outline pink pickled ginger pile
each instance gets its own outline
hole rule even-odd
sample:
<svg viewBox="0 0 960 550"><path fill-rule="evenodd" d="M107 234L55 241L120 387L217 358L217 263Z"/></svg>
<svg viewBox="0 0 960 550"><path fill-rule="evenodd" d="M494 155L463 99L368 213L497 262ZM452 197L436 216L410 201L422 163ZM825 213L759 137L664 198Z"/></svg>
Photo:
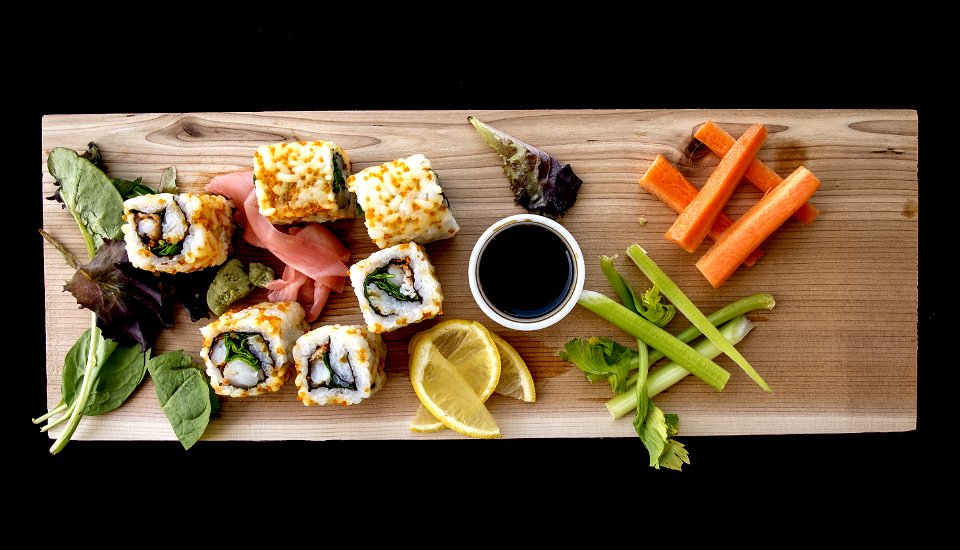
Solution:
<svg viewBox="0 0 960 550"><path fill-rule="evenodd" d="M345 262L349 260L350 252L324 225L313 223L302 228L294 227L285 232L277 228L259 212L253 181L253 172L236 172L215 177L204 189L209 192L228 196L236 204L235 221L245 227L244 240L251 245L268 250L285 264L282 277L267 284L268 299L274 301L298 301L304 306L308 323L316 320L328 299L330 291L341 292L348 272Z"/></svg>

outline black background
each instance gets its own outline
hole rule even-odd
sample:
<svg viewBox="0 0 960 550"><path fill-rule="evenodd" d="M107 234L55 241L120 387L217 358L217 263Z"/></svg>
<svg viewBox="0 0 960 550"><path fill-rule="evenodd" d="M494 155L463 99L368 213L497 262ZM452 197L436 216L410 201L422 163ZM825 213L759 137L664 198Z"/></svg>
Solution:
<svg viewBox="0 0 960 550"><path fill-rule="evenodd" d="M850 519L850 511L868 509L890 515L924 508L915 498L955 467L936 441L930 391L943 364L933 362L930 346L920 350L918 430L906 433L807 436L684 438L694 462L682 474L646 469L646 453L637 439L235 443L201 442L187 453L176 443L72 442L59 457L46 453L51 441L28 421L45 410L44 337L41 297L40 209L35 196L41 115L51 113L241 110L568 108L902 108L918 110L923 133L925 182L948 144L934 137L949 121L938 116L934 104L950 88L941 81L955 65L956 39L931 18L910 8L866 7L852 15L806 6L776 17L678 5L632 11L593 6L543 13L510 5L459 6L462 14L438 17L408 6L364 13L317 7L291 19L287 10L272 7L230 16L203 16L187 11L128 14L76 13L57 21L45 20L32 41L13 40L7 46L26 55L10 61L13 125L5 143L17 170L5 187L26 198L11 207L26 220L16 222L16 270L4 276L23 291L25 316L16 318L19 353L7 356L8 368L19 373L5 416L16 445L7 446L18 467L11 481L26 511L80 489L88 505L98 501L138 502L146 509L163 499L198 503L210 497L221 507L244 494L273 503L309 502L293 495L303 483L329 498L322 487L355 487L352 498L390 512L409 513L428 501L439 502L444 515L488 498L515 510L565 512L573 524L605 528L605 514L622 514L626 522L645 501L669 510L708 507L734 529L752 515L794 510L780 519L866 526ZM933 341L938 306L928 301L919 305L922 342ZM230 489L272 471L275 481L254 481L249 492ZM732 500L748 502L743 508L728 506Z"/></svg>

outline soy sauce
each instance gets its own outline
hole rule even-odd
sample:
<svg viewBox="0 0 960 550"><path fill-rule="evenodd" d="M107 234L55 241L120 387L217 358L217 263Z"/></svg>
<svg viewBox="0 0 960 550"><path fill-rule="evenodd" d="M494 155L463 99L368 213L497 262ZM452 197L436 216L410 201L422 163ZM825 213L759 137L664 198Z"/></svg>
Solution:
<svg viewBox="0 0 960 550"><path fill-rule="evenodd" d="M480 256L477 270L478 282L488 304L505 315L523 320L530 320L545 316L562 305L567 297L574 283L574 260L564 241L557 233L540 225L517 223L502 230L490 239Z"/></svg>

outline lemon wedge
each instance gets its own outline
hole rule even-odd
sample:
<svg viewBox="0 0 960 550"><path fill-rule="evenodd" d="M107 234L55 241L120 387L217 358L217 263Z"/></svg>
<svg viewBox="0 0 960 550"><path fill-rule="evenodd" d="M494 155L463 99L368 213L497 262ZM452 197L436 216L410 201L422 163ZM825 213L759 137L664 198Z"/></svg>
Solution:
<svg viewBox="0 0 960 550"><path fill-rule="evenodd" d="M494 391L495 393L515 398L525 402L536 402L536 393L533 378L528 368L520 355L511 345L496 334L491 333L501 359L501 375L497 386Z"/></svg>
<svg viewBox="0 0 960 550"><path fill-rule="evenodd" d="M535 385L531 374L525 363L517 351L510 344L494 333L489 333L497 348L501 363L501 373L499 381L493 393L513 397L525 402L535 402L536 398ZM421 433L428 433L437 432L445 429L444 424L431 414L422 404L416 412L410 424L411 431ZM411 350L416 346L416 341L422 333L415 335L411 343ZM479 396L483 402L489 397L490 393L480 393ZM483 390L488 388L479 388Z"/></svg>
<svg viewBox="0 0 960 550"><path fill-rule="evenodd" d="M499 428L483 402L497 386L501 373L499 353L495 342L486 328L477 322L453 319L442 322L412 338L409 345L410 357L410 379L416 393L428 413L440 421L442 425L468 436L482 438L500 438Z"/></svg>

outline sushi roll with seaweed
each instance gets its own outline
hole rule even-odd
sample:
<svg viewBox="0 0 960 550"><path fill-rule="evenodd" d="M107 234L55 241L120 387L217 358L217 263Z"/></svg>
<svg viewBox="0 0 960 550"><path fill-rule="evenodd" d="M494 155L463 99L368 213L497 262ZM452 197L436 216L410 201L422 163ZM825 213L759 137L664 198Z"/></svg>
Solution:
<svg viewBox="0 0 960 550"><path fill-rule="evenodd" d="M308 142L282 143L258 147L254 157L254 181L259 210L261 214L274 224L290 224L304 222L326 222L356 216L356 199L346 186L346 179L350 176L351 162L345 151L333 142L316 140Z"/></svg>
<svg viewBox="0 0 960 550"><path fill-rule="evenodd" d="M377 252L351 266L349 271L352 285L359 302L360 308L368 330L374 333L383 333L442 314L443 294L433 266L422 247L415 243L404 243Z"/></svg>
<svg viewBox="0 0 960 550"><path fill-rule="evenodd" d="M298 398L306 405L320 405L329 404L348 405L356 404L376 393L383 385L386 379L385 367L386 349L381 335L369 332L360 326L343 326L336 325L318 327L300 337L292 350L297 372L295 381L298 391Z"/></svg>
<svg viewBox="0 0 960 550"><path fill-rule="evenodd" d="M293 361L292 351L297 339L310 329L304 320L304 309L296 302L264 302L245 309L227 312L217 320L200 329L203 339L203 345L201 353L211 385L218 395L233 397L255 396L279 390L284 383Z"/></svg>
<svg viewBox="0 0 960 550"><path fill-rule="evenodd" d="M186 193L177 194L159 193L133 197L124 202L124 224L122 228L129 261L136 267L149 271L167 273L191 272L222 264L227 259L234 229L232 218L233 204L229 199L217 195Z"/></svg>
<svg viewBox="0 0 960 550"><path fill-rule="evenodd" d="M362 208L369 237L381 249L408 242L423 244L452 237L459 231L459 227L449 207L449 203L441 188L437 174L432 170L430 161L422 153L363 170L347 179L347 187L356 194L358 204Z"/></svg>

